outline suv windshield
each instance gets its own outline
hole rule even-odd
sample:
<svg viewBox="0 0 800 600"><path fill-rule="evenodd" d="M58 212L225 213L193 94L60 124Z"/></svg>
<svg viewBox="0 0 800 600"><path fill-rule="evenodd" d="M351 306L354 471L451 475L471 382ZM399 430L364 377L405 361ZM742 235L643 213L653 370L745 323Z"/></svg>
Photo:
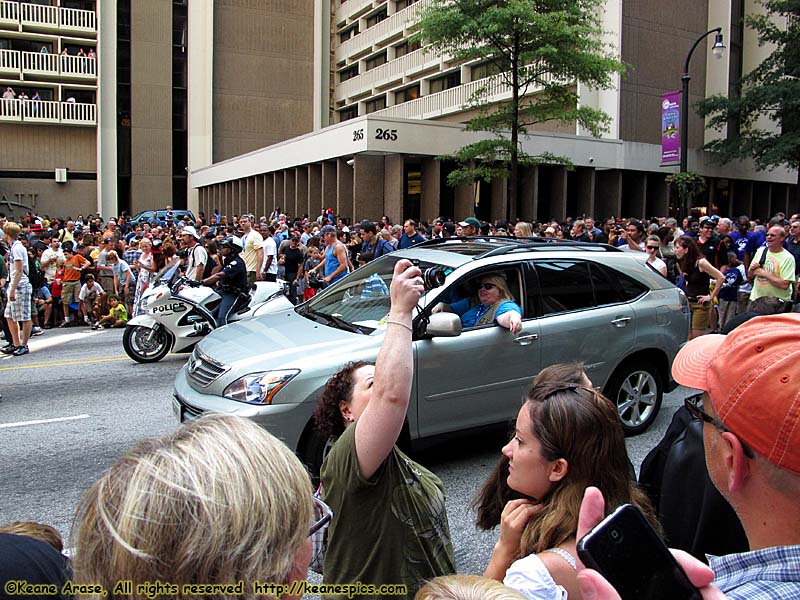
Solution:
<svg viewBox="0 0 800 600"><path fill-rule="evenodd" d="M369 334L382 325L381 321L388 315L390 307L389 287L396 262L402 257L386 255L358 269L323 293L316 296L300 308L300 313L310 318L323 317L331 325L360 333ZM438 266L431 263L420 262L419 266L423 271L429 267ZM445 267L445 273L449 274L454 270L450 267Z"/></svg>

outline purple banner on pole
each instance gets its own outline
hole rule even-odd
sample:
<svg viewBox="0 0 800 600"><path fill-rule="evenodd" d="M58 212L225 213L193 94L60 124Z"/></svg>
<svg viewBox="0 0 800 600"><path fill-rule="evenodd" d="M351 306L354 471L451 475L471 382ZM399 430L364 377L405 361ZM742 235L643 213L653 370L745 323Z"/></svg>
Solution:
<svg viewBox="0 0 800 600"><path fill-rule="evenodd" d="M662 95L661 132L662 130L662 152L661 165L672 165L680 163L680 102L681 92L677 91Z"/></svg>

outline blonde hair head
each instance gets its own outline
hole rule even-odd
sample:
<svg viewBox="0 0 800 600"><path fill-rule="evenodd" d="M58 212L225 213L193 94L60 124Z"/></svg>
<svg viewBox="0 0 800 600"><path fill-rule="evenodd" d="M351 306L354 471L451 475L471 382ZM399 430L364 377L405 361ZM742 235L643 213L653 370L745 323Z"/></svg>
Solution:
<svg viewBox="0 0 800 600"><path fill-rule="evenodd" d="M418 591L414 600L525 600L525 596L519 592L502 584L498 581L473 575L451 575L434 578Z"/></svg>
<svg viewBox="0 0 800 600"><path fill-rule="evenodd" d="M140 443L108 469L81 499L73 527L75 582L101 584L110 591L120 579L138 582L165 580L174 583L232 583L246 581L244 598L255 597L249 581L285 582L292 571L296 556L306 541L312 516L311 482L300 460L280 441L247 419L226 415L210 415L183 426L174 433Z"/></svg>
<svg viewBox="0 0 800 600"><path fill-rule="evenodd" d="M479 278L481 282L485 280L496 285L499 292L499 300L505 300L516 301L509 289L507 281L505 277L497 272L483 275Z"/></svg>
<svg viewBox="0 0 800 600"><path fill-rule="evenodd" d="M21 230L21 226L15 222L9 221L3 225L3 231L10 239L15 240L19 237Z"/></svg>
<svg viewBox="0 0 800 600"><path fill-rule="evenodd" d="M515 225L515 229L519 229L521 237L531 237L533 234L532 225L527 222L520 221Z"/></svg>

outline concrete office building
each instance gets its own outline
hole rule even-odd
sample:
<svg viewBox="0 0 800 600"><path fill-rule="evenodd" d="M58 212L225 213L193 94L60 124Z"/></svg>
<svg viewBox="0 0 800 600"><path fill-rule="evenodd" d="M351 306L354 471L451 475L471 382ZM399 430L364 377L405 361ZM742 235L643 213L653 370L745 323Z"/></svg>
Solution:
<svg viewBox="0 0 800 600"><path fill-rule="evenodd" d="M39 0L35 2L0 0L0 89L12 88L15 98L0 100L0 212L17 216L29 209L59 217L100 212L106 219L124 210L131 214L168 205L186 207L189 158L199 165L221 161L313 130L313 30L315 21L313 0ZM28 99L16 97L25 92Z"/></svg>
<svg viewBox="0 0 800 600"><path fill-rule="evenodd" d="M190 144L190 204L208 213L215 208L226 214L269 214L277 205L290 214L316 216L325 207L356 220L387 215L395 221L408 217L430 220L440 215L462 218L473 213L486 220L506 217L506 181L452 189L444 182L453 165L437 158L482 135L463 131L468 114L463 107L476 86L490 85L493 102L508 100L510 92L494 79L484 64L457 62L409 43L418 14L431 0L314 0L314 59L309 71L294 71L293 77L312 77L313 96L306 134L274 144L264 137L261 148L226 160L200 160L199 156L211 156L212 134ZM753 0L676 0L672 2L607 0L602 23L622 61L631 67L611 90L595 91L576 83L581 103L603 109L612 118L609 132L596 140L574 125L541 126L523 141L524 148L532 154L545 150L570 157L576 169L544 165L523 171L518 205L511 207L511 215L531 221L589 214L599 217L610 215L647 216L667 214L671 202L664 177L678 168L661 168L661 94L679 89L684 58L696 39L711 28L722 26L727 50L720 60L711 55L712 36L695 52L691 65L691 102L731 89L734 81L761 61L769 49L759 47L754 33L740 25L744 14L763 9ZM692 113L689 123L689 169L705 175L709 187L702 204L715 205L722 214L746 213L764 219L779 211L794 211L795 171L757 172L749 161L717 166L698 148L718 132L706 131L701 120ZM275 119L282 117L283 106L272 113ZM189 104L190 131L194 112Z"/></svg>

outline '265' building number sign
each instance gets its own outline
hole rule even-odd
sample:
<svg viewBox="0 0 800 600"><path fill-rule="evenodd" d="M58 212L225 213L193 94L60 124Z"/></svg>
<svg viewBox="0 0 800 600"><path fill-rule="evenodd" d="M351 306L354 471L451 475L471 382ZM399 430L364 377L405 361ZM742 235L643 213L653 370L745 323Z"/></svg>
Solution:
<svg viewBox="0 0 800 600"><path fill-rule="evenodd" d="M398 141L398 129L389 129L377 128L376 130L374 139L388 141ZM353 142L364 140L364 129L361 128L353 131Z"/></svg>

